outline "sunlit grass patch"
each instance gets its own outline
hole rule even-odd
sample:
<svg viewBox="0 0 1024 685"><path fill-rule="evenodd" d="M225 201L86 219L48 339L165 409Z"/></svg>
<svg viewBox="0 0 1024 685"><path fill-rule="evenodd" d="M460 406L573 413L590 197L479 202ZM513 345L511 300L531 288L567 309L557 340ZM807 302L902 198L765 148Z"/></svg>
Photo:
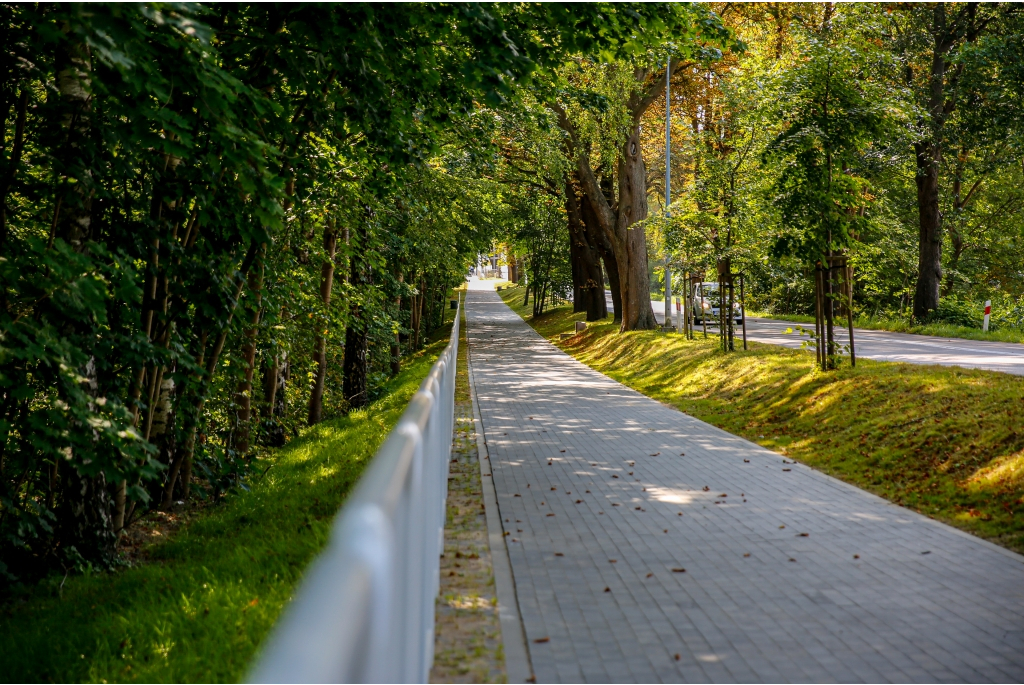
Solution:
<svg viewBox="0 0 1024 685"><path fill-rule="evenodd" d="M374 453L398 419L447 341L446 337L410 359L379 400L370 407L306 430L300 437L261 460L247 492L232 493L223 504L206 509L170 537L147 550L145 562L119 572L46 580L21 598L0 607L0 673L5 682L105 682L134 681L175 682L238 681L289 599L307 564L326 543L335 514Z"/></svg>
<svg viewBox="0 0 1024 685"><path fill-rule="evenodd" d="M522 303L523 292L520 288L500 295L537 330L584 363L641 392L724 429L902 505L1024 552L1024 378L988 371L858 360L856 369L845 365L831 374L816 370L809 352L751 342L749 350L723 354L714 335L689 341L679 334L642 331L619 334L612 323L591 324L583 334L559 340L584 314L572 314L570 306L554 308L534 321Z"/></svg>

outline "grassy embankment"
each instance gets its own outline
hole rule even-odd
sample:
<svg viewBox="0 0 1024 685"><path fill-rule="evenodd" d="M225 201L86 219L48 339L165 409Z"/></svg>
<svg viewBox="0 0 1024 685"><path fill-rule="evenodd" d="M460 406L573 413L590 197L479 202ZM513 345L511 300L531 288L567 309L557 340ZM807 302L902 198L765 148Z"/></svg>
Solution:
<svg viewBox="0 0 1024 685"><path fill-rule="evenodd" d="M986 371L858 360L857 368L846 366L828 374L815 370L811 353L752 342L749 351L722 354L715 336L688 342L682 335L643 331L618 335L616 324L591 324L584 333L565 340L557 339L585 315L571 313L571 306L556 307L534 321L530 308L522 307L522 288L500 292L501 296L540 333L583 362L638 391L692 415L885 498L1023 553L1024 549L1024 378Z"/></svg>
<svg viewBox="0 0 1024 685"><path fill-rule="evenodd" d="M435 336L441 338L407 360L401 373L388 384L384 396L368 408L308 429L286 447L271 451L262 459L249 491L232 494L225 503L204 510L165 541L147 548L143 562L119 572L73 577L49 579L0 609L0 680L7 682L215 682L240 680L300 579L306 565L326 543L335 514L381 442L394 425L447 342L447 326Z"/></svg>
<svg viewBox="0 0 1024 685"><path fill-rule="evenodd" d="M980 329L944 323L917 324L904 320L865 316L858 316L854 321L855 328L925 335L938 337L967 339L984 341L1024 343L1024 331L1008 328L985 332ZM804 324L814 325L814 317L807 315L770 315L748 310L748 316L763 317ZM846 323L844 318L840 323L844 327Z"/></svg>

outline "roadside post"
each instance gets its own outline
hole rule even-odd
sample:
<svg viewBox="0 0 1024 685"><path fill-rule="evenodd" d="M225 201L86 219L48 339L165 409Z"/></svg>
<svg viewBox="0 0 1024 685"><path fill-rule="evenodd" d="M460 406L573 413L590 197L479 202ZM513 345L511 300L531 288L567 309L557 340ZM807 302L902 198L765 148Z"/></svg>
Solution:
<svg viewBox="0 0 1024 685"><path fill-rule="evenodd" d="M681 334L684 333L684 326L682 316L682 309L681 302L682 298L678 297L675 297L676 315L676 325L677 333Z"/></svg>
<svg viewBox="0 0 1024 685"><path fill-rule="evenodd" d="M740 284L740 297L741 317L741 321L743 341L743 348L746 352L748 348L747 343L747 338L745 314L744 280L746 276L743 274L739 274Z"/></svg>
<svg viewBox="0 0 1024 685"><path fill-rule="evenodd" d="M984 307L983 332L988 332L990 324L991 304L991 300L987 300Z"/></svg>

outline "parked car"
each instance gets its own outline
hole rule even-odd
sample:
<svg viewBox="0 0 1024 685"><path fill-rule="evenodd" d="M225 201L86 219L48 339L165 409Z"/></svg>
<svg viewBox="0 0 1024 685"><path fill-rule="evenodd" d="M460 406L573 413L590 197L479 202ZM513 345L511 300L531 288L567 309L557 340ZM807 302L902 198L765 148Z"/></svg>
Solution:
<svg viewBox="0 0 1024 685"><path fill-rule="evenodd" d="M719 286L718 282L706 282L701 284L694 295L693 304L693 311L694 319L697 324L703 324L706 316L708 325L716 325L719 321L720 309ZM742 323L742 311L738 301L734 301L732 307L734 323L738 325Z"/></svg>

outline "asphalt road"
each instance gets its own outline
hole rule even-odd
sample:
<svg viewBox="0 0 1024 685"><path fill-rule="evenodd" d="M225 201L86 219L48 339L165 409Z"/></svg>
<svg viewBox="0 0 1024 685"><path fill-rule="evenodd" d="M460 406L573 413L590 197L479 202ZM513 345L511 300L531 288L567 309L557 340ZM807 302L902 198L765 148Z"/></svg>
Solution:
<svg viewBox="0 0 1024 685"><path fill-rule="evenodd" d="M1023 344L968 340L860 329L854 328L855 349L857 357L885 361L957 366L990 370L1024 376L1024 348ZM810 339L796 331L796 326L813 329L813 324L798 324L777 320L751 317L747 319L747 334L748 340L800 349L802 341ZM664 321L664 302L652 301L652 307L659 324ZM843 328L836 331L838 341L842 346L848 344L847 331ZM611 312L610 292L607 304ZM788 329L793 329L792 333L784 333ZM737 327L737 338L741 330Z"/></svg>

